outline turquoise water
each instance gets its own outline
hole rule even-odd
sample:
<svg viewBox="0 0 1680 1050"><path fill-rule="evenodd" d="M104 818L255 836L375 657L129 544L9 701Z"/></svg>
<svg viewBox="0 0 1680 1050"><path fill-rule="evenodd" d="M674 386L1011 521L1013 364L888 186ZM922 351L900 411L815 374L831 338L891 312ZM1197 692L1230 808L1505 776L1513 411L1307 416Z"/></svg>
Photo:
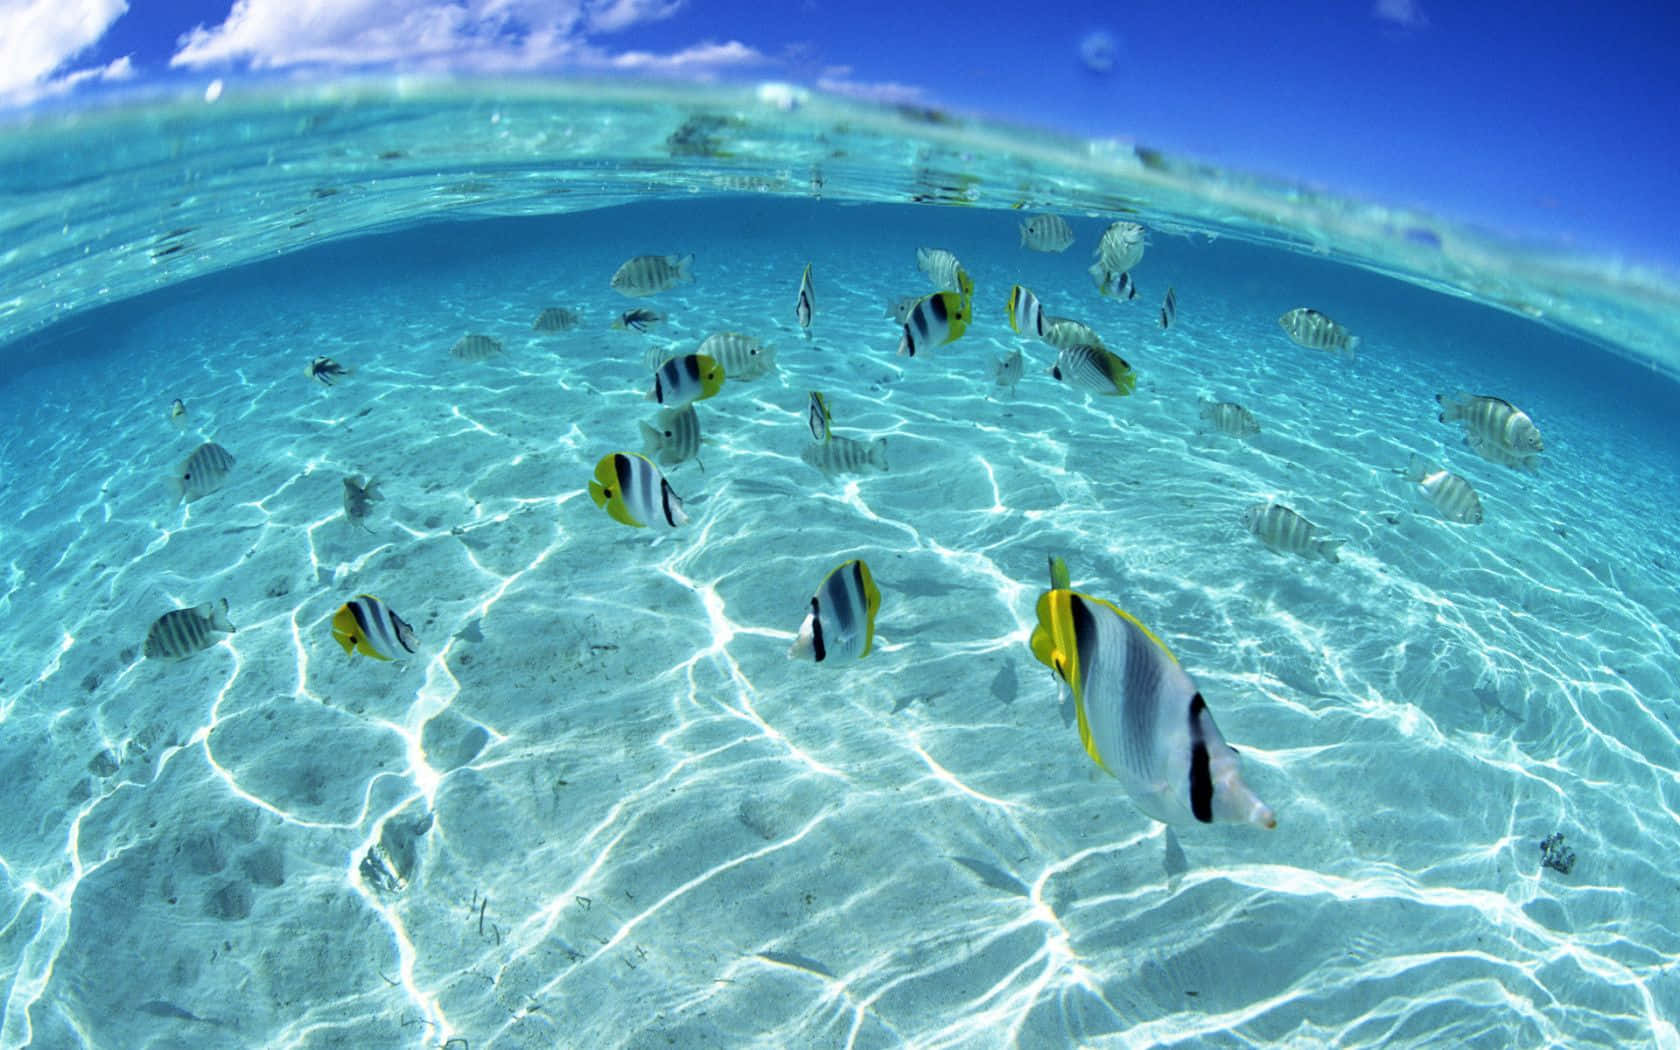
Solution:
<svg viewBox="0 0 1680 1050"><path fill-rule="evenodd" d="M1420 220L985 128L738 99L473 99L416 92L139 109L23 129L13 138L6 364L0 461L8 628L0 660L3 1047L1680 1046L1675 891L1680 613L1672 292L1653 276L1492 243ZM1075 586L1137 615L1189 669L1280 826L1162 828L1083 755L1067 702L1026 646L1050 553L1067 557ZM776 370L700 402L700 460L665 468L691 519L663 541L608 519L584 490L601 455L640 448L649 357L734 328L776 346ZM1137 370L1131 397L1093 398L1046 375L1055 351L1009 331L1003 303L1015 282L1094 329ZM874 651L848 667L790 662L784 654L824 573L863 557L883 594ZM918 246L953 250L975 279L975 321L956 343L906 360L886 303L933 290L914 262ZM1534 417L1547 448L1532 474L1481 460L1436 416L1438 392L1504 396ZM334 610L367 591L413 623L421 651L401 663L347 658L330 633ZM801 462L809 390L825 392L840 436L888 439L890 471L829 478ZM223 598L238 631L179 664L139 656L150 623L167 610ZM1242 527L1246 506L1283 501L1346 541L1337 565L1272 553ZM1134 303L1099 298L1084 271L1099 233L1120 216L1151 227ZM1483 524L1450 525L1398 473L1415 452L1463 475L1481 495ZM696 282L633 303L607 286L621 261L646 253L695 253ZM208 438L238 458L225 487L172 508L165 476ZM1355 359L1296 347L1275 320L1301 304L1321 308L1363 338ZM1021 249L1016 224L1038 210L1063 214L1077 241L1059 256ZM1201 429L1198 399L1241 401L1263 428L1246 441ZM377 476L386 495L362 530L343 518L342 478ZM1541 866L1540 840L1560 831L1578 859L1567 874ZM469 363L449 351L469 331L500 339L504 353ZM994 361L1020 347L1028 366L1013 394L993 385ZM804 264L817 288L811 338L793 320ZM667 315L646 334L610 327L633 304ZM330 389L303 375L319 354L353 369ZM571 332L531 330L550 305L582 315ZM382 842L402 880L363 865ZM1163 333L1155 312L1171 286L1179 316Z"/></svg>

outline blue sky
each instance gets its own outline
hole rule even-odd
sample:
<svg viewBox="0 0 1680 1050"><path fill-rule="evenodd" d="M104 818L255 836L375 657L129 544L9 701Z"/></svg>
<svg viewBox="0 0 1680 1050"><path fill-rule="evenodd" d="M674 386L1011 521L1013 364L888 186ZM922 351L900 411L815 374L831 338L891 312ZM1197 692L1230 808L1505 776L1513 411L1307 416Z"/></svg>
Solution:
<svg viewBox="0 0 1680 1050"><path fill-rule="evenodd" d="M866 0L250 0L39 0L15 0L0 16L0 93L14 101L98 89L98 82L229 77L250 69L288 72L358 68L585 71L786 80L848 94L938 105L1086 135L1131 140L1214 164L1288 178L1358 197L1421 207L1462 221L1680 269L1680 133L1680 79L1672 71L1680 44L1680 5L1482 4L1436 0L1280 0L1270 3L1129 0L1127 4L909 5ZM1113 64L1101 71L1081 60L1081 45L1103 33Z"/></svg>

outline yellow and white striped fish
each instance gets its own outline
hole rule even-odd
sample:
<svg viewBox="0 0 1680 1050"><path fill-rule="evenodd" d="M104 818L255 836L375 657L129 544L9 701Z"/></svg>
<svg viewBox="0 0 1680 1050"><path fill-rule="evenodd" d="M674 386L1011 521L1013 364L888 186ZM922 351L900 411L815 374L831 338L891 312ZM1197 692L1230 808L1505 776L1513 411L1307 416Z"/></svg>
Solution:
<svg viewBox="0 0 1680 1050"><path fill-rule="evenodd" d="M1177 307L1176 294L1174 287L1169 287L1164 298L1159 317L1160 326L1164 331L1170 328L1176 318Z"/></svg>
<svg viewBox="0 0 1680 1050"><path fill-rule="evenodd" d="M1041 214L1022 221L1019 228L1020 236L1020 245L1034 251L1049 253L1061 253L1073 244L1075 236L1070 224L1058 215Z"/></svg>
<svg viewBox="0 0 1680 1050"><path fill-rule="evenodd" d="M864 658L871 650L881 596L866 563L859 558L842 563L826 576L811 599L808 610L789 653L790 659L803 658L821 662L837 659Z"/></svg>
<svg viewBox="0 0 1680 1050"><path fill-rule="evenodd" d="M1275 552L1293 554L1308 559L1319 558L1332 563L1339 562L1338 548L1346 541L1328 538L1328 533L1291 509L1279 504L1261 503L1250 506L1244 513L1244 524L1262 543Z"/></svg>
<svg viewBox="0 0 1680 1050"><path fill-rule="evenodd" d="M948 344L961 336L967 329L971 314L970 300L953 292L939 292L924 298L911 312L904 325L898 352L900 356L913 356L932 347Z"/></svg>
<svg viewBox="0 0 1680 1050"><path fill-rule="evenodd" d="M150 627L144 645L145 656L150 659L184 659L215 644L219 640L215 635L235 632L235 627L230 623L227 599L223 598L217 603L205 603L194 608L177 609L164 613Z"/></svg>
<svg viewBox="0 0 1680 1050"><path fill-rule="evenodd" d="M1483 512L1479 498L1473 487L1463 478L1442 468L1414 453L1410 457L1405 475L1407 480L1418 485L1422 493L1436 508L1445 519L1462 524L1480 524L1483 520Z"/></svg>
<svg viewBox="0 0 1680 1050"><path fill-rule="evenodd" d="M757 337L734 331L713 333L702 341L696 351L699 355L711 357L723 366L724 372L731 380L747 381L761 377L775 368L775 348L764 345Z"/></svg>
<svg viewBox="0 0 1680 1050"><path fill-rule="evenodd" d="M1126 396L1132 393L1136 385L1136 374L1125 360L1103 347L1095 345L1076 345L1062 350L1049 370L1053 378L1100 395Z"/></svg>
<svg viewBox="0 0 1680 1050"><path fill-rule="evenodd" d="M671 255L644 255L631 258L621 265L611 279L611 288L628 297L643 297L655 294L694 280L691 267L695 256L691 253L680 257Z"/></svg>
<svg viewBox="0 0 1680 1050"><path fill-rule="evenodd" d="M972 296L973 284L965 269L951 252L941 249L917 248L917 267L929 278L938 289L953 292L963 296Z"/></svg>
<svg viewBox="0 0 1680 1050"><path fill-rule="evenodd" d="M1495 397L1458 392L1452 395L1438 394L1436 400L1443 406L1439 418L1441 422L1463 421L1466 432L1466 444L1484 458L1505 465L1531 469L1537 466L1545 446L1539 430L1528 415L1505 400Z"/></svg>
<svg viewBox="0 0 1680 1050"><path fill-rule="evenodd" d="M1349 332L1346 328L1315 309L1300 307L1287 312L1279 318L1279 325L1292 341L1305 348L1330 351L1340 351L1353 355L1360 344L1360 339Z"/></svg>
<svg viewBox="0 0 1680 1050"><path fill-rule="evenodd" d="M702 440L697 411L692 403L673 409L664 409L658 414L655 426L644 422L639 424L644 440L641 456L655 458L661 465L672 466L697 457Z"/></svg>
<svg viewBox="0 0 1680 1050"><path fill-rule="evenodd" d="M589 487L590 494L595 503L607 511L613 519L633 527L647 527L661 533L673 531L688 520L681 500L655 465L644 456L625 452L608 453L599 460Z"/></svg>
<svg viewBox="0 0 1680 1050"><path fill-rule="evenodd" d="M1275 828L1275 813L1244 783L1239 755L1224 740L1199 689L1163 642L1132 616L1107 601L1055 585L1039 597L1030 645L1033 655L1064 681L1073 694L1081 742L1094 763L1120 781L1134 805L1147 816L1167 824L1230 822Z"/></svg>
<svg viewBox="0 0 1680 1050"><path fill-rule="evenodd" d="M352 659L356 652L384 661L401 658L417 651L418 643L411 626L386 606L379 598L363 593L339 608L332 621L332 634Z"/></svg>
<svg viewBox="0 0 1680 1050"><path fill-rule="evenodd" d="M183 499L189 502L197 500L217 490L225 484L235 463L233 455L216 442L206 442L195 449L179 467L171 479L175 493L174 503L178 504Z"/></svg>
<svg viewBox="0 0 1680 1050"><path fill-rule="evenodd" d="M814 291L811 278L812 266L809 262L803 272L796 303L796 317L802 329L809 335L814 313Z"/></svg>
<svg viewBox="0 0 1680 1050"><path fill-rule="evenodd" d="M814 441L827 442L832 437L831 414L825 397L820 391L810 391L808 401L808 425Z"/></svg>
<svg viewBox="0 0 1680 1050"><path fill-rule="evenodd" d="M712 397L721 389L725 380L725 370L714 358L696 353L670 358L657 368L648 398L662 405L675 407Z"/></svg>
<svg viewBox="0 0 1680 1050"><path fill-rule="evenodd" d="M182 400L178 398L172 401L167 418L178 428L183 428L187 421L187 409Z"/></svg>

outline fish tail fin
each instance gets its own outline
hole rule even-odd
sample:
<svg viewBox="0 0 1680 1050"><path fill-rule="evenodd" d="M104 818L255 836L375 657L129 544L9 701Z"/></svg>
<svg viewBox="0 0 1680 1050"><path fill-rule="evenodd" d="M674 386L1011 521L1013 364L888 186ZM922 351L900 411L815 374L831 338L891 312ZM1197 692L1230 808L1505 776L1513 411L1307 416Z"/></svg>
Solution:
<svg viewBox="0 0 1680 1050"><path fill-rule="evenodd" d="M1049 558L1049 573L1052 590L1071 590L1071 579L1069 571L1064 559L1058 555L1051 554Z"/></svg>
<svg viewBox="0 0 1680 1050"><path fill-rule="evenodd" d="M1356 353L1361 344L1361 338L1357 336L1349 336L1347 347L1350 356Z"/></svg>
<svg viewBox="0 0 1680 1050"><path fill-rule="evenodd" d="M643 439L641 454L645 457L650 457L659 452L663 446L663 436L661 432L644 421L639 423Z"/></svg>
<svg viewBox="0 0 1680 1050"><path fill-rule="evenodd" d="M1442 406L1442 410L1438 417L1440 422L1451 422L1461 418L1464 397L1464 393L1456 393L1452 395L1442 394L1436 394L1436 401Z"/></svg>
<svg viewBox="0 0 1680 1050"><path fill-rule="evenodd" d="M889 472L887 457L887 440L884 436L874 440L871 444L868 456L869 462L884 472Z"/></svg>
<svg viewBox="0 0 1680 1050"><path fill-rule="evenodd" d="M376 480L370 478L363 487L364 494L370 499L375 500L383 500L383 495Z"/></svg>
<svg viewBox="0 0 1680 1050"><path fill-rule="evenodd" d="M1412 453L1404 473L1407 480L1411 482L1420 482L1428 475L1434 472L1436 468L1433 463L1416 453Z"/></svg>
<svg viewBox="0 0 1680 1050"><path fill-rule="evenodd" d="M236 632L236 628L231 621L229 611L229 603L225 597L212 607L210 617L212 624L216 629L230 633Z"/></svg>
<svg viewBox="0 0 1680 1050"><path fill-rule="evenodd" d="M1316 542L1314 546L1315 552L1329 563L1339 563L1339 549L1346 541L1339 539L1324 539Z"/></svg>
<svg viewBox="0 0 1680 1050"><path fill-rule="evenodd" d="M677 276L680 281L692 283L695 279L692 270L695 255L690 253L681 257L677 263Z"/></svg>

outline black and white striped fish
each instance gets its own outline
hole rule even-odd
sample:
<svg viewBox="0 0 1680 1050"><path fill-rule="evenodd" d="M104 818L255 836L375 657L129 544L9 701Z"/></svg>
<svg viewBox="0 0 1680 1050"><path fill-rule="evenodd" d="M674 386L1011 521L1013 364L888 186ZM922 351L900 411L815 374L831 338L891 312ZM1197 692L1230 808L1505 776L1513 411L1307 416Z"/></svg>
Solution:
<svg viewBox="0 0 1680 1050"><path fill-rule="evenodd" d="M808 337L811 326L814 312L814 291L811 277L812 267L809 262L803 272L796 303L796 317L802 329L806 331Z"/></svg>
<svg viewBox="0 0 1680 1050"><path fill-rule="evenodd" d="M402 658L417 651L418 642L411 626L376 597L362 593L339 608L332 621L332 634L351 658L357 652L382 661Z"/></svg>
<svg viewBox="0 0 1680 1050"><path fill-rule="evenodd" d="M859 558L839 565L826 576L811 599L808 610L789 653L789 657L810 659L819 662L866 657L871 649L881 597L866 563Z"/></svg>
<svg viewBox="0 0 1680 1050"><path fill-rule="evenodd" d="M1159 319L1162 330L1168 330L1176 319L1177 306L1175 289L1170 286L1163 300Z"/></svg>
<svg viewBox="0 0 1680 1050"><path fill-rule="evenodd" d="M828 475L840 473L860 473L870 470L888 472L886 437L881 437L867 443L831 434L828 440L809 444L801 451L801 459L809 465Z"/></svg>
<svg viewBox="0 0 1680 1050"><path fill-rule="evenodd" d="M1531 469L1537 465L1545 446L1539 430L1527 414L1502 398L1458 392L1452 395L1438 394L1437 400L1443 408L1439 416L1441 422L1463 421L1466 432L1466 444L1485 458L1504 465Z"/></svg>
<svg viewBox="0 0 1680 1050"><path fill-rule="evenodd" d="M1330 351L1341 351L1353 355L1360 344L1360 339L1349 332L1346 328L1315 309L1300 307L1283 314L1279 319L1279 325L1292 341L1305 348Z"/></svg>
<svg viewBox="0 0 1680 1050"><path fill-rule="evenodd" d="M1133 392L1137 381L1135 373L1126 361L1104 347L1081 344L1062 349L1049 371L1054 378L1100 395L1126 396Z"/></svg>
<svg viewBox="0 0 1680 1050"><path fill-rule="evenodd" d="M1045 342L1061 350L1080 345L1089 345L1102 346L1101 338L1089 325L1073 319L1048 315L1044 315L1042 338Z"/></svg>
<svg viewBox="0 0 1680 1050"><path fill-rule="evenodd" d="M1033 292L1021 285L1017 284L1011 287L1008 303L1008 314L1012 330L1019 334L1024 334L1044 338L1046 333L1046 321L1040 302Z"/></svg>
<svg viewBox="0 0 1680 1050"><path fill-rule="evenodd" d="M616 520L631 527L647 527L661 533L670 532L688 521L683 504L657 467L642 455L615 451L602 457L589 484L589 491L594 502Z"/></svg>
<svg viewBox="0 0 1680 1050"><path fill-rule="evenodd" d="M470 362L483 361L502 352L503 347L500 341L481 333L472 333L462 337L450 350L451 355L460 360Z"/></svg>
<svg viewBox="0 0 1680 1050"><path fill-rule="evenodd" d="M1332 563L1339 562L1338 548L1346 541L1328 538L1328 532L1291 509L1280 504L1263 503L1250 506L1244 513L1244 524L1262 543L1275 552L1293 554L1308 559L1319 558Z"/></svg>
<svg viewBox="0 0 1680 1050"><path fill-rule="evenodd" d="M775 368L775 348L764 345L757 337L734 331L713 333L702 341L696 352L701 355L711 357L722 365L725 373L730 380L743 381L755 379L769 373Z"/></svg>
<svg viewBox="0 0 1680 1050"><path fill-rule="evenodd" d="M1124 275L1139 264L1146 248L1146 229L1135 222L1119 221L1113 223L1105 230L1093 252L1094 261L1091 270L1093 276ZM1098 279L1099 286L1104 282Z"/></svg>
<svg viewBox="0 0 1680 1050"><path fill-rule="evenodd" d="M917 255L918 268L932 281L936 288L966 296L972 295L973 284L966 271L952 252L941 249L918 248Z"/></svg>
<svg viewBox="0 0 1680 1050"><path fill-rule="evenodd" d="M679 257L668 255L644 255L631 258L621 265L611 279L611 288L628 297L643 297L655 294L694 280L692 269L694 258L693 253Z"/></svg>
<svg viewBox="0 0 1680 1050"><path fill-rule="evenodd" d="M1024 356L1018 346L1009 356L996 360L995 385L999 387L1007 387L1013 395L1016 386L1024 373Z"/></svg>
<svg viewBox="0 0 1680 1050"><path fill-rule="evenodd" d="M1148 816L1168 824L1225 822L1246 823L1269 829L1276 827L1275 813L1243 781L1240 756L1224 740L1199 689L1161 640L1133 617L1108 601L1055 585L1039 598L1036 609L1038 623L1029 639L1033 655L1068 685L1075 703L1081 743L1095 764L1119 780L1136 807Z"/></svg>
<svg viewBox="0 0 1680 1050"><path fill-rule="evenodd" d="M1462 524L1480 524L1483 520L1483 512L1479 498L1473 487L1463 478L1442 468L1414 453L1410 457L1405 475L1407 480L1418 485L1422 493L1437 509L1445 519Z"/></svg>
<svg viewBox="0 0 1680 1050"><path fill-rule="evenodd" d="M206 603L193 608L172 610L159 617L150 628L144 644L146 658L181 660L214 645L219 639L217 635L235 632L235 627L230 622L227 602L225 598L216 603Z"/></svg>
<svg viewBox="0 0 1680 1050"><path fill-rule="evenodd" d="M579 326L581 319L577 313L567 308L559 307L550 307L544 309L533 322L532 330L548 333L564 331L568 331Z"/></svg>
<svg viewBox="0 0 1680 1050"><path fill-rule="evenodd" d="M234 457L225 448L213 442L206 442L194 450L180 466L171 478L175 492L175 504L184 499L190 503L217 490L226 482L235 463Z"/></svg>
<svg viewBox="0 0 1680 1050"><path fill-rule="evenodd" d="M644 439L643 456L656 459L660 464L668 466L679 464L698 455L702 439L697 413L693 403L678 408L661 410L654 425L639 423Z"/></svg>
<svg viewBox="0 0 1680 1050"><path fill-rule="evenodd" d="M1040 214L1025 220L1020 224L1020 245L1034 251L1049 253L1060 253L1070 247L1075 238L1074 232L1065 219L1053 214Z"/></svg>
<svg viewBox="0 0 1680 1050"><path fill-rule="evenodd" d="M1216 402L1200 400L1198 413L1199 418L1220 432L1234 437L1245 438L1260 433L1260 426L1250 411L1240 404L1232 402Z"/></svg>
<svg viewBox="0 0 1680 1050"><path fill-rule="evenodd" d="M810 391L808 401L808 425L813 438L816 442L828 442L832 436L831 415L825 396L819 391Z"/></svg>
<svg viewBox="0 0 1680 1050"><path fill-rule="evenodd" d="M911 312L905 323L897 352L901 356L914 356L930 348L950 343L960 337L968 327L971 311L969 299L952 292L939 292L924 298Z"/></svg>
<svg viewBox="0 0 1680 1050"><path fill-rule="evenodd" d="M655 371L653 384L647 398L663 405L675 407L714 396L721 388L725 380L725 370L714 358L696 353L669 358Z"/></svg>

